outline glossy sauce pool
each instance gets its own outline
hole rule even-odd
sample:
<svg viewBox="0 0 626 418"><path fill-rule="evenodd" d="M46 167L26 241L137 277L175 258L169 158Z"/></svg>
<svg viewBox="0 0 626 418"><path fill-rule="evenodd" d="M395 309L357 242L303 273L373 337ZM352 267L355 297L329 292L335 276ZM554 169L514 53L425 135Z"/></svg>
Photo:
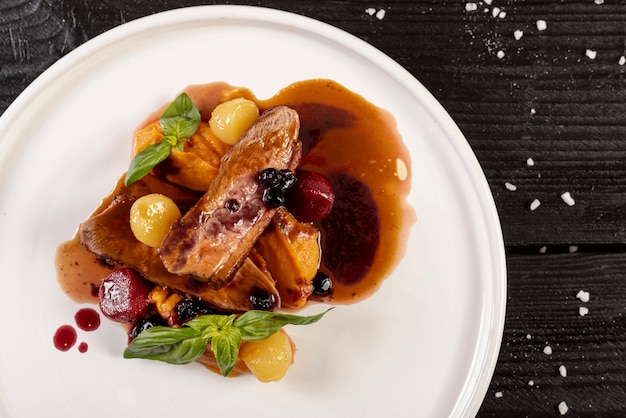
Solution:
<svg viewBox="0 0 626 418"><path fill-rule="evenodd" d="M294 83L283 89L271 98L265 100L257 99L249 89L233 87L225 83L214 83L192 86L185 89L199 110L203 120L208 120L213 109L219 103L237 97L244 97L256 102L261 111L280 105L286 105L296 110L300 118L300 138L303 144L303 156L299 169L320 172L330 180L335 192L335 203L331 214L316 225L321 233L322 258L320 269L333 279L333 290L331 294L316 299L335 304L354 303L371 295L391 273L404 254L410 228L415 221L415 214L406 201L411 185L411 163L409 153L403 143L392 115L333 81L317 79ZM97 302L97 288L101 280L111 269L82 249L75 238L60 245L57 254L57 267L59 282L69 296L79 302ZM164 109L159 109L142 124L140 128L158 119Z"/></svg>

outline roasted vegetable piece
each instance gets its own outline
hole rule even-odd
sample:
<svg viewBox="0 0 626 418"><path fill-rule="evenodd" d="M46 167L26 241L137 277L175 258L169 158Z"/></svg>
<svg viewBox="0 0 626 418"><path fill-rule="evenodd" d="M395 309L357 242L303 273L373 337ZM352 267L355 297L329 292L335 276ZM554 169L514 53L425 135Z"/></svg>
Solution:
<svg viewBox="0 0 626 418"><path fill-rule="evenodd" d="M137 197L119 196L111 201L109 207L81 224L77 233L77 239L85 249L99 258L118 265L132 267L153 283L173 288L184 294L201 298L224 312L240 312L255 309L250 296L262 292L273 296L274 304L268 310L280 308L280 297L270 275L249 258L245 259L242 266L227 285L217 290L206 284L195 280L192 276L186 275L180 276L169 273L162 264L156 249L141 243L135 238L130 228L129 217L131 205Z"/></svg>
<svg viewBox="0 0 626 418"><path fill-rule="evenodd" d="M280 207L270 225L256 243L256 248L266 262L268 270L276 282L276 286L281 298L282 306L290 308L302 307L313 290L311 282L317 272L320 260L319 231L310 224L298 222L288 211Z"/></svg>
<svg viewBox="0 0 626 418"><path fill-rule="evenodd" d="M159 253L164 265L170 273L181 275L192 275L198 280L216 288L223 286L231 280L259 236L267 226L274 215L275 209L268 208L262 201L262 189L258 183L258 175L263 169L270 167L294 170L300 160L301 145L298 139L299 125L298 113L288 107L280 106L263 113L223 158L218 173L205 195L180 220L175 223L161 245Z"/></svg>

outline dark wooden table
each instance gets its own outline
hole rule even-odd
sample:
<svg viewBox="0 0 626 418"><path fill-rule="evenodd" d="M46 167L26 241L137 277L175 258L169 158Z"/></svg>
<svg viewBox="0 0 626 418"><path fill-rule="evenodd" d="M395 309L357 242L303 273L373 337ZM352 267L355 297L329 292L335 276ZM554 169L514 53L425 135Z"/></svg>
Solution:
<svg viewBox="0 0 626 418"><path fill-rule="evenodd" d="M559 403L566 402L569 416L593 417L626 416L626 2L622 0L558 0L392 1L273 0L226 2L270 7L302 14L337 26L376 46L410 71L443 105L462 130L481 163L492 190L501 219L508 262L508 307L502 346L493 379L478 417L560 416ZM5 109L34 78L65 54L95 36L125 22L171 8L213 3L187 0L46 1L0 0L0 113ZM541 205L532 211L531 204L536 198ZM590 295L587 302L578 292L582 290ZM549 345L551 354L543 352Z"/></svg>

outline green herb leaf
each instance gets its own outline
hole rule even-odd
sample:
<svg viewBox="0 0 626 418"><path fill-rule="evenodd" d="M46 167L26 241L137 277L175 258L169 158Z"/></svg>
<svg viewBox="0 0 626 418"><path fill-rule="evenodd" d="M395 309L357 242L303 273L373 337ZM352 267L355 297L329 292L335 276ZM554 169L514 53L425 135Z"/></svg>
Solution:
<svg viewBox="0 0 626 418"><path fill-rule="evenodd" d="M251 310L245 313L235 320L234 325L240 330L242 340L247 341L259 341L267 338L284 326L289 324L294 325L307 325L312 324L320 320L331 308L319 314L311 316L302 316L262 311Z"/></svg>
<svg viewBox="0 0 626 418"><path fill-rule="evenodd" d="M160 125L165 136L161 138L161 142L149 146L137 154L132 160L125 179L125 185L127 186L142 178L147 174L157 165L168 157L171 153L171 149L175 147L178 151L183 151L183 146L182 139L191 137L196 131L199 125L201 117L199 112L190 98L186 93L181 93L166 109L160 119Z"/></svg>
<svg viewBox="0 0 626 418"><path fill-rule="evenodd" d="M239 350L241 343L241 336L238 328L232 327L224 328L222 332L214 336L211 341L211 347L217 362L218 368L223 376L228 376L234 367L238 358Z"/></svg>
<svg viewBox="0 0 626 418"><path fill-rule="evenodd" d="M187 364L194 361L203 354L210 339L204 337L200 331L188 327L174 328L162 326L156 326L148 329L139 334L128 346L124 352L124 358L138 358L158 360L172 364Z"/></svg>
<svg viewBox="0 0 626 418"><path fill-rule="evenodd" d="M177 328L157 326L148 329L139 334L129 345L124 352L124 358L141 358L162 361L173 364L186 364L195 360L203 354L206 348L207 344L211 343L211 347L222 375L227 376L235 366L242 341L259 341L267 338L287 324L298 325L307 325L319 321L331 308L322 313L310 316L302 316L254 310L246 312L237 318L236 315L206 315L197 317Z"/></svg>
<svg viewBox="0 0 626 418"><path fill-rule="evenodd" d="M181 93L168 107L164 112L160 119L160 124L162 129L166 136L172 136L178 139L178 140L191 137L196 131L200 121L200 114L189 96L185 93Z"/></svg>
<svg viewBox="0 0 626 418"><path fill-rule="evenodd" d="M153 144L145 148L135 155L130 165L125 178L125 185L129 185L142 178L156 166L170 155L171 151L171 146L165 142L158 142L160 143Z"/></svg>

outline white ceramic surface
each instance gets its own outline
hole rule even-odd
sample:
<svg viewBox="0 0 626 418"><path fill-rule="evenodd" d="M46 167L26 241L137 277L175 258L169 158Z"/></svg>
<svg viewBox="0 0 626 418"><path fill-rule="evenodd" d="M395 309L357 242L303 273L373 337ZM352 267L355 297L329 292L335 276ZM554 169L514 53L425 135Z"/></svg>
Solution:
<svg viewBox="0 0 626 418"><path fill-rule="evenodd" d="M506 272L502 237L493 199L477 160L457 127L432 96L411 75L385 55L351 35L317 21L279 11L237 6L206 6L162 13L125 24L92 40L65 56L34 81L0 118L0 311L3 322L0 349L0 417L9 418L44 416L83 417L265 416L278 417L435 417L475 415L483 399L497 359L505 313ZM79 223L91 212L128 165L131 132L147 115L188 85L221 80L250 88L262 99L293 82L314 77L332 78L393 114L412 157L413 171L411 200L419 219L411 234L406 257L376 295L359 304L336 309L318 324L289 331L299 346L297 362L281 382L263 385L250 377L224 379L195 364L183 367L121 358L127 340L121 327L105 322L96 332L79 331L79 340L90 344L87 353L56 351L51 338L60 324L71 324L78 307L61 292L56 280L53 258L58 243L71 237Z"/></svg>

